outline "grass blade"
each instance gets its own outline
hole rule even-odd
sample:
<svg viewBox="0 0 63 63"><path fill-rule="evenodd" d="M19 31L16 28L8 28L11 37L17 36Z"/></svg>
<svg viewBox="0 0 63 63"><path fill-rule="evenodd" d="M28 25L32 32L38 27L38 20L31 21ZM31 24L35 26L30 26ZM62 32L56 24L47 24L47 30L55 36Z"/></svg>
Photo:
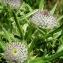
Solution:
<svg viewBox="0 0 63 63"><path fill-rule="evenodd" d="M39 9L42 10L43 10L44 6L44 0L41 0L39 5Z"/></svg>
<svg viewBox="0 0 63 63"><path fill-rule="evenodd" d="M53 8L53 9L49 12L53 15L56 9L57 5L57 3L56 3Z"/></svg>
<svg viewBox="0 0 63 63"><path fill-rule="evenodd" d="M63 15L56 20L59 21L60 21L63 17Z"/></svg>

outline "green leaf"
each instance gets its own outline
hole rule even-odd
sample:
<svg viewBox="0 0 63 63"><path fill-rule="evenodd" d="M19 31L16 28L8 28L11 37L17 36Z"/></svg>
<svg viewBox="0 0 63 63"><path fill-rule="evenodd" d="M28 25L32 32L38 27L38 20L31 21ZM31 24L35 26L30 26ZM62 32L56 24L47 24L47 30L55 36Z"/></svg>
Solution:
<svg viewBox="0 0 63 63"><path fill-rule="evenodd" d="M5 42L4 44L1 40L0 43L0 53L2 53L5 49Z"/></svg>
<svg viewBox="0 0 63 63"><path fill-rule="evenodd" d="M60 21L63 17L63 15L56 20L59 21Z"/></svg>
<svg viewBox="0 0 63 63"><path fill-rule="evenodd" d="M62 30L58 32L53 34L53 38L56 39L61 35L62 31Z"/></svg>
<svg viewBox="0 0 63 63"><path fill-rule="evenodd" d="M22 28L25 36L27 28L28 27L28 23L27 23L22 26Z"/></svg>
<svg viewBox="0 0 63 63"><path fill-rule="evenodd" d="M60 40L60 41L63 45L63 35L62 35L59 40ZM62 31L62 33L63 33L63 32Z"/></svg>
<svg viewBox="0 0 63 63"><path fill-rule="evenodd" d="M51 36L55 33L56 33L62 29L63 27L63 25L62 25L58 28L56 28L56 29L49 32L48 31L47 37L50 36Z"/></svg>
<svg viewBox="0 0 63 63"><path fill-rule="evenodd" d="M35 60L30 60L29 63L45 63L47 62L40 57L37 58L33 59Z"/></svg>
<svg viewBox="0 0 63 63"><path fill-rule="evenodd" d="M62 51L63 49L63 44L60 46L59 47L57 51L58 52Z"/></svg>
<svg viewBox="0 0 63 63"><path fill-rule="evenodd" d="M49 61L51 61L55 60L55 59L60 57L63 56L63 50L61 51L60 51L50 56Z"/></svg>
<svg viewBox="0 0 63 63"><path fill-rule="evenodd" d="M57 5L57 3L56 3L53 8L53 9L49 12L53 15L56 9Z"/></svg>
<svg viewBox="0 0 63 63"><path fill-rule="evenodd" d="M24 5L27 6L29 8L29 12L30 11L34 10L27 4Z"/></svg>
<svg viewBox="0 0 63 63"><path fill-rule="evenodd" d="M38 9L35 10L31 11L33 12L30 12L21 19L21 20L25 19L29 17L38 11Z"/></svg>
<svg viewBox="0 0 63 63"><path fill-rule="evenodd" d="M12 10L10 11L12 11L15 22L20 34L20 35L23 40L23 32L22 27L21 27L16 15L14 11Z"/></svg>
<svg viewBox="0 0 63 63"><path fill-rule="evenodd" d="M11 40L9 34L6 29L2 27L3 30L8 41L11 42Z"/></svg>
<svg viewBox="0 0 63 63"><path fill-rule="evenodd" d="M42 10L43 10L44 6L44 0L41 0L39 5L39 9Z"/></svg>

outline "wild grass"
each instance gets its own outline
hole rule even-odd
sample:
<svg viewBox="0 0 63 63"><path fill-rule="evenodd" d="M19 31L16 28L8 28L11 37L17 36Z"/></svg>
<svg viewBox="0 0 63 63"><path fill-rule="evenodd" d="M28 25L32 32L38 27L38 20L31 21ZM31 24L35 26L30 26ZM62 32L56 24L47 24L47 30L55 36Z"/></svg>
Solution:
<svg viewBox="0 0 63 63"><path fill-rule="evenodd" d="M4 57L4 53L6 46L7 43L18 42L23 42L27 44L29 54L28 52L28 58L26 62L24 63L63 63L63 10L62 6L63 6L62 2L63 0L60 0L60 3L59 0L52 0L54 1L46 0L24 0L23 4L22 5L19 9L15 9L17 10L11 8L8 6L4 6L4 5L0 3L0 63L7 63L5 58ZM37 9L43 10L45 9L49 9L47 10L51 12L50 13L55 15L57 17L57 21L61 22L60 23L59 27L52 30L49 30L41 28L30 22L30 18L34 13L38 11ZM59 1L59 6L58 4Z"/></svg>

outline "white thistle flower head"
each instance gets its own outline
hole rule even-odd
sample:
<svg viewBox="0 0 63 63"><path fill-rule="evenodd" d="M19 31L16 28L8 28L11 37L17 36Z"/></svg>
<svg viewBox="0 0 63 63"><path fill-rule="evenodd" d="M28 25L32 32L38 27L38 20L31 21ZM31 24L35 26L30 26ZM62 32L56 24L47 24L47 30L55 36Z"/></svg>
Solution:
<svg viewBox="0 0 63 63"><path fill-rule="evenodd" d="M12 8L17 9L22 5L23 1L21 0L2 0L2 2L4 5L8 5L7 4Z"/></svg>
<svg viewBox="0 0 63 63"><path fill-rule="evenodd" d="M38 10L37 12L32 15L30 19L31 19L31 22L39 26L40 27L47 29L53 29L53 28L58 26L58 23L56 17L54 17L54 16L50 14L51 13L46 10L41 11L39 10Z"/></svg>
<svg viewBox="0 0 63 63"><path fill-rule="evenodd" d="M13 43L8 43L6 47L6 49L4 53L4 56L7 61L12 62L18 63L22 63L26 61L28 56L28 51L26 45L22 43L23 44L16 42L18 43L14 42L11 42Z"/></svg>

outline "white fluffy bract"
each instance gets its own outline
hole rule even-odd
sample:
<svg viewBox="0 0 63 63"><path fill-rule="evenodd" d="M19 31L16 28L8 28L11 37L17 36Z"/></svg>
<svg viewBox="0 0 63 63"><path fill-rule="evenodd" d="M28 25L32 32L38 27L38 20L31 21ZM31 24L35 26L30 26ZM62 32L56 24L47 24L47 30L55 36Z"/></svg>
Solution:
<svg viewBox="0 0 63 63"><path fill-rule="evenodd" d="M2 2L5 6L6 5L8 4L11 8L18 9L21 5L23 1L21 0L2 0Z"/></svg>
<svg viewBox="0 0 63 63"><path fill-rule="evenodd" d="M6 49L4 53L4 56L6 60L11 62L22 63L27 60L28 55L28 51L26 45L19 43L15 43L17 42L13 43L8 43L6 47Z"/></svg>
<svg viewBox="0 0 63 63"><path fill-rule="evenodd" d="M57 20L55 16L54 18L54 16L50 14L51 13L45 10L43 11L38 10L38 11L31 16L31 22L37 25L46 29L52 29L58 25L58 22L55 20Z"/></svg>

